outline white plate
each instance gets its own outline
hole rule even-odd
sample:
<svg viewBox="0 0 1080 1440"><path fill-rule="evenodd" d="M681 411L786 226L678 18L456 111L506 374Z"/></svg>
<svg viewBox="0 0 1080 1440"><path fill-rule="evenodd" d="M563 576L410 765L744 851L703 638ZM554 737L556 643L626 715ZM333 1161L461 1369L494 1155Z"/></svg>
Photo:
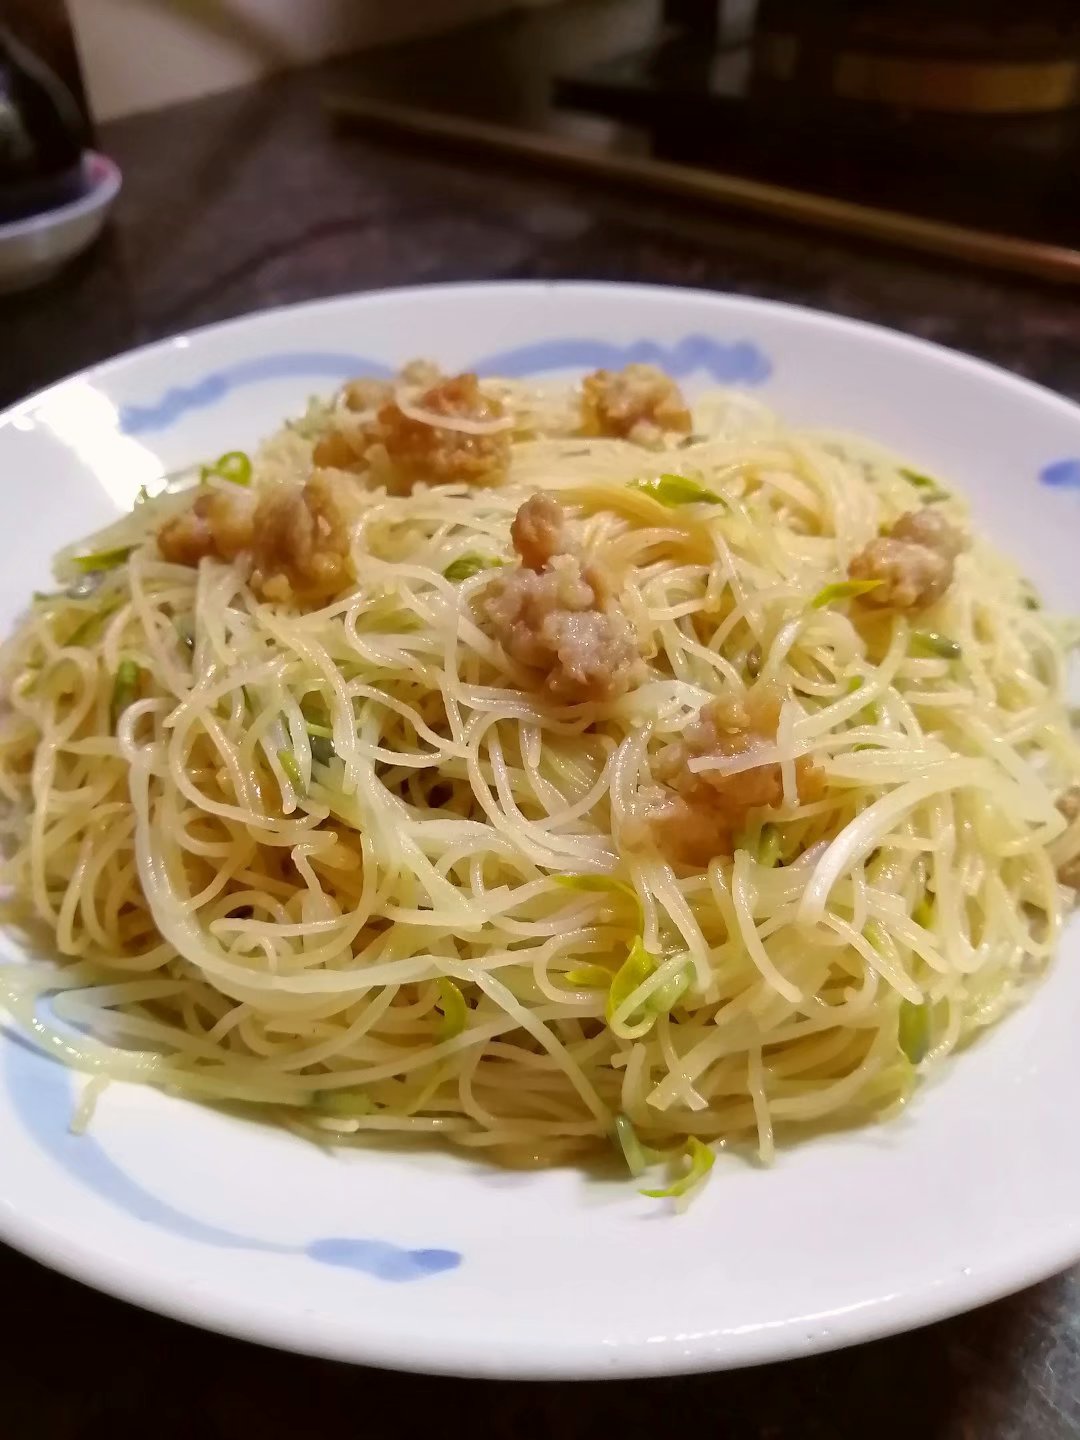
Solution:
<svg viewBox="0 0 1080 1440"><path fill-rule="evenodd" d="M0 293L31 288L47 280L89 246L101 232L111 206L121 188L121 173L115 163L104 155L89 151L83 155L83 191L76 198L52 209L0 225Z"/></svg>
<svg viewBox="0 0 1080 1440"><path fill-rule="evenodd" d="M599 1183L571 1169L529 1175L497 1173L445 1152L409 1157L379 1149L330 1158L300 1140L147 1090L116 1086L105 1093L89 1137L68 1134L74 1080L60 1065L0 1036L0 1236L46 1262L127 1299L200 1324L297 1350L405 1368L507 1376L635 1375L734 1366L840 1346L952 1314L1042 1278L1080 1257L1080 1153L1070 1141L1080 1083L1080 945L1074 928L1037 999L948 1067L898 1123L801 1144L766 1172L722 1157L706 1190L684 1217L673 1217L627 1184ZM154 345L68 380L0 417L0 458L9 549L0 578L0 621L6 630L32 588L46 584L51 551L131 504L142 481L205 456L251 444L318 389L423 354L450 366L518 374L568 372L644 358L659 361L690 388L715 380L749 385L793 419L861 429L969 492L979 521L1013 551L1055 604L1079 610L1080 409L998 370L893 333L784 306L685 291L597 285L481 285L378 293L270 312Z"/></svg>

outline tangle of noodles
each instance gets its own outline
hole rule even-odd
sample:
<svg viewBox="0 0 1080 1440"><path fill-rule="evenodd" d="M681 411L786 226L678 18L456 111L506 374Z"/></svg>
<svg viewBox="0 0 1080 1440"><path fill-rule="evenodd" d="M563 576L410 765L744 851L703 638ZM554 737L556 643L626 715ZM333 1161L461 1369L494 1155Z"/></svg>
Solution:
<svg viewBox="0 0 1080 1440"><path fill-rule="evenodd" d="M416 484L403 495L354 466L359 509L348 538L355 581L311 609L259 598L246 556L189 566L164 560L155 536L192 498L175 484L57 562L61 591L37 598L3 651L0 765L8 918L52 956L4 968L1 1000L35 1034L93 1077L145 1082L198 1098L256 1103L295 1129L350 1144L372 1131L445 1138L507 1160L557 1162L621 1136L632 1168L696 1140L756 1144L763 1157L796 1128L845 1125L893 1112L926 1069L1027 996L1051 957L1074 894L1057 876L1080 852L1080 822L1057 807L1080 778L1080 751L1066 698L1070 623L1048 617L1015 567L975 535L949 586L923 615L820 594L887 525L925 505L969 532L964 505L868 442L795 431L740 393L711 393L693 407L693 430L643 444L579 433L577 389L482 382L513 419L507 471L489 483ZM510 522L537 491L558 497L583 553L607 569L642 660L624 693L570 703L551 696L493 635L482 601L516 563ZM693 754L687 774L775 765L783 786L770 809L750 809L730 849L688 866L649 836L656 758L710 701L768 690L780 703L775 737L735 754ZM259 451L250 477L257 492L310 472L312 447L342 409L321 403ZM500 419L455 424L412 399L406 417L482 443L508 436ZM674 504L658 477L675 475L698 489ZM211 470L200 493L229 492L231 481ZM88 577L73 556L110 551ZM816 786L800 796L800 766L812 763Z"/></svg>

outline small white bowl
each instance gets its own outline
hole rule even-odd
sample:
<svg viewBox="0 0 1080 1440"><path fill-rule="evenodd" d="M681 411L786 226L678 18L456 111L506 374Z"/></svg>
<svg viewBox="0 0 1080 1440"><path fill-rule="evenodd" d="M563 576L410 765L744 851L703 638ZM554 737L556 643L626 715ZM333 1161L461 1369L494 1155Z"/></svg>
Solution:
<svg viewBox="0 0 1080 1440"><path fill-rule="evenodd" d="M0 225L0 292L10 292L32 288L50 278L64 265L87 248L100 234L109 210L121 186L121 171L107 156L88 150L83 157L85 188L78 198L45 212Z"/></svg>

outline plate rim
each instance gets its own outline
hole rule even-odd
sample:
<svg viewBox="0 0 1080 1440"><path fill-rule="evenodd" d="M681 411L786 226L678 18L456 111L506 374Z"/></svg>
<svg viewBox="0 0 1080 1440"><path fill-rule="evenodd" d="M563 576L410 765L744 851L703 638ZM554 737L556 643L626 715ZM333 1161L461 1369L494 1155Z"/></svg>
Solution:
<svg viewBox="0 0 1080 1440"><path fill-rule="evenodd" d="M729 291L630 281L574 279L465 280L378 287L268 306L175 332L111 354L43 386L0 410L0 429L72 383L107 376L129 362L163 354L179 342L188 343L238 329L252 322L292 315L315 315L350 301L396 299L422 299L426 296L471 291L478 294L486 292L549 293L582 291L627 292L655 299L672 297L784 315L803 324L824 324L841 332L869 333L897 348L928 352L940 363L965 370L973 366L1020 391L1039 398L1080 421L1080 399L1075 400L1038 382L985 358L885 324L793 302Z"/></svg>
<svg viewBox="0 0 1080 1440"><path fill-rule="evenodd" d="M404 1325L384 1330L377 1322L352 1332L333 1317L265 1309L238 1290L221 1294L155 1269L144 1271L132 1259L101 1254L80 1240L76 1226L65 1233L6 1202L0 1184L0 1239L34 1260L106 1294L198 1328L296 1353L420 1373L507 1379L622 1379L738 1368L847 1347L935 1323L1016 1292L1080 1262L1080 1219L1037 1233L1003 1259L978 1259L969 1269L886 1296L872 1297L842 1315L830 1315L828 1330L807 1316L749 1326L746 1333L723 1330L691 1338L669 1337L662 1343L595 1341L589 1345L503 1328L496 1345L484 1351L474 1331L463 1341L449 1333L417 1342ZM28 395L0 411L0 432L74 382L104 380L150 356L164 356L177 347L285 316L311 320L346 303L392 300L422 305L431 295L508 293L546 297L587 292L630 295L633 299L691 301L711 309L776 315L804 326L826 327L841 335L865 336L936 365L972 372L1045 406L1049 403L1080 427L1080 403L993 362L889 326L799 304L724 291L631 282L576 280L461 281L360 290L264 308L165 336L103 358Z"/></svg>
<svg viewBox="0 0 1080 1440"><path fill-rule="evenodd" d="M462 1341L444 1332L436 1349L427 1339L419 1342L404 1325L382 1331L376 1322L355 1336L339 1323L309 1311L294 1331L295 1315L267 1312L234 1291L213 1297L211 1309L200 1301L207 1291L172 1280L162 1289L130 1259L106 1259L31 1217L14 1237L0 1203L0 1241L50 1269L110 1297L211 1334L218 1334L284 1352L407 1373L463 1378L552 1382L643 1379L735 1370L838 1351L928 1327L1002 1299L1056 1275L1080 1260L1080 1226L1061 1227L1062 1244L1049 1244L1036 1260L1027 1256L1006 1267L971 1266L966 1274L853 1305L842 1315L829 1314L830 1326L805 1333L812 1316L794 1316L782 1323L752 1325L745 1331L722 1330L691 1339L665 1338L664 1342L597 1340L590 1346L545 1338L542 1342L505 1328L490 1349L482 1349L475 1336Z"/></svg>

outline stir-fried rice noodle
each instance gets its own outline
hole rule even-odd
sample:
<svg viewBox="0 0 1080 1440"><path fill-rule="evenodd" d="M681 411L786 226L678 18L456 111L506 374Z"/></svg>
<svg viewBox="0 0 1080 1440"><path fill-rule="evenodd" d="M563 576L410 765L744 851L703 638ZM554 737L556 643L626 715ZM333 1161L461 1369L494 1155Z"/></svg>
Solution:
<svg viewBox="0 0 1080 1440"><path fill-rule="evenodd" d="M962 502L876 446L844 436L796 431L741 393L710 393L694 404L688 431L676 408L583 421L579 389L491 381L441 406L408 380L352 407L322 402L263 446L250 467L210 464L190 488L172 486L57 559L58 591L35 599L3 652L0 769L9 918L52 957L4 968L2 998L17 1020L95 1078L142 1081L201 1099L254 1102L292 1127L348 1144L373 1131L444 1138L503 1160L556 1162L620 1140L634 1170L666 1153L695 1181L716 1140L772 1152L775 1136L889 1114L907 1098L921 1072L1028 996L1055 951L1078 867L1080 754L1066 697L1070 623L1048 617L1018 570L972 530ZM329 437L349 465L312 471L312 452ZM284 519L271 545L261 498L274 494ZM232 554L214 528L224 514L238 528Z"/></svg>

